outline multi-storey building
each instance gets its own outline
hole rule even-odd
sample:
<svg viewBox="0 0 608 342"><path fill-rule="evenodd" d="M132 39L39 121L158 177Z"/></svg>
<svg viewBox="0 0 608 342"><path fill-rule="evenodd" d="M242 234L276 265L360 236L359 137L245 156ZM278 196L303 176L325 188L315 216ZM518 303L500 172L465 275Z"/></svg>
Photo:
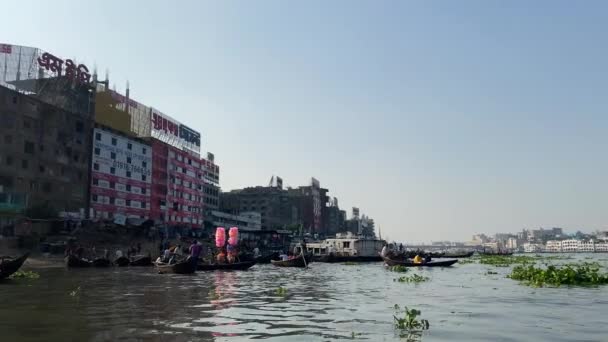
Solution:
<svg viewBox="0 0 608 342"><path fill-rule="evenodd" d="M91 90L90 77L84 64L76 66L72 60L62 60L39 49L0 43L0 57L3 61L3 74L0 80L0 206L4 219L0 217L0 225L9 221L17 214L35 208L43 208L44 212L55 215L64 211L84 218L88 211L88 173L90 162L90 137L93 123L91 103L95 100ZM50 68L50 60L57 62L54 68ZM41 213L31 212L33 217Z"/></svg>
<svg viewBox="0 0 608 342"><path fill-rule="evenodd" d="M548 252L562 252L562 241L550 240L546 242L545 251Z"/></svg>
<svg viewBox="0 0 608 342"><path fill-rule="evenodd" d="M579 240L578 242L578 246L577 251L580 252L594 252L595 250L595 244L593 240L586 240L588 241Z"/></svg>
<svg viewBox="0 0 608 342"><path fill-rule="evenodd" d="M561 243L561 251L564 252L577 252L578 250L579 244L579 240L571 239L567 240L562 240Z"/></svg>
<svg viewBox="0 0 608 342"><path fill-rule="evenodd" d="M126 136L107 128L97 127L93 133L93 151L91 159L92 166L91 177L91 207L96 218L143 218L148 219L150 215L151 203L152 163L152 147L137 139Z"/></svg>

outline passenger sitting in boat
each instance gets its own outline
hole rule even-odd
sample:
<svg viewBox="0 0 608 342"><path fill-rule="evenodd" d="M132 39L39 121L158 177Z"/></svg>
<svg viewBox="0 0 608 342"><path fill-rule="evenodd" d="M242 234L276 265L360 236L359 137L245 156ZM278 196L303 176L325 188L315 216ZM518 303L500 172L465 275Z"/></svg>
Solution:
<svg viewBox="0 0 608 342"><path fill-rule="evenodd" d="M423 263L423 260L421 256L417 254L414 258L413 262L416 264L420 264Z"/></svg>
<svg viewBox="0 0 608 342"><path fill-rule="evenodd" d="M171 252L170 249L165 249L165 250L162 257L163 262L168 262L171 256Z"/></svg>
<svg viewBox="0 0 608 342"><path fill-rule="evenodd" d="M254 257L255 258L257 258L261 256L260 251L258 247L255 247L253 251Z"/></svg>
<svg viewBox="0 0 608 342"><path fill-rule="evenodd" d="M430 254L427 254L424 259L425 264L426 262L430 262L432 260L432 256L431 258Z"/></svg>
<svg viewBox="0 0 608 342"><path fill-rule="evenodd" d="M286 261L289 260L289 256L286 254L284 253L279 256L280 257L282 261Z"/></svg>
<svg viewBox="0 0 608 342"><path fill-rule="evenodd" d="M223 251L218 254L216 259L218 264L224 264L226 261L226 256Z"/></svg>

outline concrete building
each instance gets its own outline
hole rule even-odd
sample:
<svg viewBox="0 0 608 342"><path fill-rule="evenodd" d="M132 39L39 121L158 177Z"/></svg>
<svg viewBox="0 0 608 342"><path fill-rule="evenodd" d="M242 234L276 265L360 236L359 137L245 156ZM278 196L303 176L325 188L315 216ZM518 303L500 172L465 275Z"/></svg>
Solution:
<svg viewBox="0 0 608 342"><path fill-rule="evenodd" d="M263 230L282 229L290 225L298 222L298 208L294 206L287 191L277 186L257 186L240 189L220 193L220 211L234 214L238 214L242 212L259 212L261 216L261 225Z"/></svg>
<svg viewBox="0 0 608 342"><path fill-rule="evenodd" d="M127 218L135 218L148 219L150 215L151 204L152 164L152 151L151 146L138 139L133 138L100 126L93 130L93 151L91 159L92 168L91 175L91 201L92 217L106 219L115 219L118 223Z"/></svg>
<svg viewBox="0 0 608 342"><path fill-rule="evenodd" d="M539 244L528 243L524 243L523 246L524 253L539 253L543 251L543 245Z"/></svg>
<svg viewBox="0 0 608 342"><path fill-rule="evenodd" d="M328 214L327 207L329 202L328 189L321 188L318 180L311 178L311 183L307 186L303 186L293 189L288 189L287 192L293 205L296 209L298 214L297 223L302 224L305 233L327 235L328 229L324 225L327 221Z"/></svg>
<svg viewBox="0 0 608 342"><path fill-rule="evenodd" d="M251 231L260 230L262 229L261 222L261 215L256 212L244 212L237 215L222 212L213 210L209 213L208 217L213 227L223 227L227 228L235 226L241 229L245 229Z"/></svg>
<svg viewBox="0 0 608 342"><path fill-rule="evenodd" d="M570 239L569 240L565 240L561 241L561 251L564 252L577 252L579 246L580 240Z"/></svg>
<svg viewBox="0 0 608 342"><path fill-rule="evenodd" d="M546 252L562 252L562 245L561 241L552 240L548 240L546 244L545 249Z"/></svg>
<svg viewBox="0 0 608 342"><path fill-rule="evenodd" d="M25 90L19 87L27 84L18 82L9 85L0 81L0 207L7 222L12 217L28 208L43 207L54 213L63 212L77 213L83 218L88 212L88 192L90 156L90 136L93 124L91 112L83 110L78 112L71 111L80 107L67 104L66 108L59 107L61 100L53 101L52 92L32 93L24 94ZM74 93L82 92L93 102L87 86L72 88ZM63 81L69 84L68 80L49 80L50 87ZM60 89L57 98L64 97ZM37 84L44 84L41 78Z"/></svg>

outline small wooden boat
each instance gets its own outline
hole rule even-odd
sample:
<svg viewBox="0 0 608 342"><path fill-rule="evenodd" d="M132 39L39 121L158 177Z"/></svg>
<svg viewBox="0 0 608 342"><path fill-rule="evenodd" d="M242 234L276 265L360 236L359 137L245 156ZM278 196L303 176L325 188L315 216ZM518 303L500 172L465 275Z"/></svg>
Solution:
<svg viewBox="0 0 608 342"><path fill-rule="evenodd" d="M288 260L271 260L271 263L276 266L283 267L297 267L302 268L307 267L310 262L312 262L312 256L306 256L306 260L302 255L295 258Z"/></svg>
<svg viewBox="0 0 608 342"><path fill-rule="evenodd" d="M245 261L241 262L227 264L209 264L199 263L197 266L197 270L202 271L225 270L246 270L250 268L256 264L256 261Z"/></svg>
<svg viewBox="0 0 608 342"><path fill-rule="evenodd" d="M473 255L475 251L469 251L471 252L461 253L444 253L442 257L445 258L467 258L473 256Z"/></svg>
<svg viewBox="0 0 608 342"><path fill-rule="evenodd" d="M182 261L174 264L170 264L159 262L155 262L155 266L158 272L162 274L170 273L177 274L191 274L195 273L197 266L198 265L188 260Z"/></svg>
<svg viewBox="0 0 608 342"><path fill-rule="evenodd" d="M79 258L77 256L69 254L65 259L67 267L72 268L80 268L91 267L93 266L93 262L91 261Z"/></svg>
<svg viewBox="0 0 608 342"><path fill-rule="evenodd" d="M3 258L0 261L0 279L4 279L7 278L14 273L18 271L28 257L30 253L25 253L24 255L18 258Z"/></svg>
<svg viewBox="0 0 608 342"><path fill-rule="evenodd" d="M353 262L357 263L374 262L380 262L384 260L379 256L342 256L330 254L331 255L325 255L313 257L314 262L334 263Z"/></svg>
<svg viewBox="0 0 608 342"><path fill-rule="evenodd" d="M105 267L109 267L113 264L112 263L109 259L103 258L95 258L92 263L93 267L101 267L99 268Z"/></svg>
<svg viewBox="0 0 608 342"><path fill-rule="evenodd" d="M459 260L456 259L436 261L432 261L420 263L414 263L410 261L405 261L389 259L390 258L383 257L384 262L389 266L395 266L400 265L398 266L413 267L446 267L450 266L454 264Z"/></svg>
<svg viewBox="0 0 608 342"><path fill-rule="evenodd" d="M120 267L124 267L129 265L130 261L129 258L125 257L126 256L122 256L114 260L114 264Z"/></svg>
<svg viewBox="0 0 608 342"><path fill-rule="evenodd" d="M149 256L136 256L132 258L129 264L131 266L151 266L152 264L152 258Z"/></svg>
<svg viewBox="0 0 608 342"><path fill-rule="evenodd" d="M279 253L275 252L269 254L255 258L255 262L258 264L270 264L271 262L271 260L275 260L279 257Z"/></svg>

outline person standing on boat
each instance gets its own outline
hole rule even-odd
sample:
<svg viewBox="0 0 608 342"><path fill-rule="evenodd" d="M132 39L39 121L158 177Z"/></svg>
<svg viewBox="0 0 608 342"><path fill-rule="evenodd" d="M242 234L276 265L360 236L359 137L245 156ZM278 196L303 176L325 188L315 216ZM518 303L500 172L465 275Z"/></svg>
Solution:
<svg viewBox="0 0 608 342"><path fill-rule="evenodd" d="M196 263L198 263L198 259L200 255L202 250L202 246L200 244L199 245L197 240L194 240L192 244L189 248L190 254L190 258L191 262Z"/></svg>
<svg viewBox="0 0 608 342"><path fill-rule="evenodd" d="M381 256L383 257L387 257L388 249L388 245L386 244L385 243L381 251Z"/></svg>

